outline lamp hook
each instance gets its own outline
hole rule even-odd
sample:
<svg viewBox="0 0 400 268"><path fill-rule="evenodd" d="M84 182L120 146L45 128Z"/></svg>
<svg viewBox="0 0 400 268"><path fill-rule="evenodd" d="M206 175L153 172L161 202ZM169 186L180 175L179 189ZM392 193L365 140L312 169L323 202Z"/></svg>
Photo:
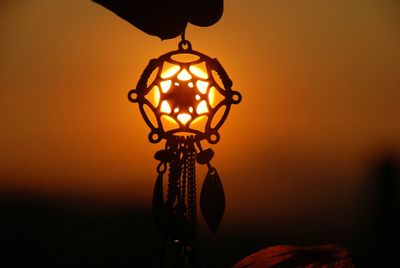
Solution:
<svg viewBox="0 0 400 268"><path fill-rule="evenodd" d="M192 51L192 47L191 43L187 40L186 40L185 36L185 32L184 30L181 34L181 41L180 41L178 46L179 48L179 50L188 51Z"/></svg>

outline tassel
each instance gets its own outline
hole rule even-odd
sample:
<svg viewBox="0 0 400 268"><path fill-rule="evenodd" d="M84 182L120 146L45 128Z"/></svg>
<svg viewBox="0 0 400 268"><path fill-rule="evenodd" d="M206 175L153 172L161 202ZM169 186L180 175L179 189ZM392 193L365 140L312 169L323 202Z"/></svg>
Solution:
<svg viewBox="0 0 400 268"><path fill-rule="evenodd" d="M225 197L222 183L218 174L215 168L211 167L208 171L202 187L200 199L200 206L202 214L207 224L211 231L215 234L219 226L223 216L225 208Z"/></svg>
<svg viewBox="0 0 400 268"><path fill-rule="evenodd" d="M197 229L196 212L197 208L196 203L196 154L194 151L190 151L188 158L188 189L187 187L188 195L188 203L187 222L188 226L187 227L187 255L189 263L194 264L197 262L196 255L196 241Z"/></svg>
<svg viewBox="0 0 400 268"><path fill-rule="evenodd" d="M163 174L159 174L157 178L155 183L153 192L152 209L154 223L158 232L161 233L162 227L162 219L164 203L163 200Z"/></svg>

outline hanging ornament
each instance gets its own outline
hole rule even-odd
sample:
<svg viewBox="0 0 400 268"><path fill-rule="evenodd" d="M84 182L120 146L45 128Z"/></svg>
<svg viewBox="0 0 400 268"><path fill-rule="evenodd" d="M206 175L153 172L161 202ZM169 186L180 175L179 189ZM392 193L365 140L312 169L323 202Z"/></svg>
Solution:
<svg viewBox="0 0 400 268"><path fill-rule="evenodd" d="M213 233L217 231L223 216L225 208L225 198L222 183L216 169L210 164L215 153L209 148L203 149L202 142L213 144L219 143L220 137L219 130L227 118L232 104L238 104L242 98L239 92L232 90L232 83L219 61L192 49L191 43L182 34L182 39L179 44L178 49L151 60L141 76L136 88L129 92L128 97L131 102L138 104L141 113L146 123L151 128L148 138L151 143L165 142L165 148L155 153L155 159L159 161L153 196L153 214L156 226L163 239L164 260L168 267L194 267L196 262L196 198L197 194L196 183L196 163L207 166L208 171L201 190L200 201L200 206L204 219ZM164 197L164 185L168 187ZM166 183L163 176L168 173Z"/></svg>

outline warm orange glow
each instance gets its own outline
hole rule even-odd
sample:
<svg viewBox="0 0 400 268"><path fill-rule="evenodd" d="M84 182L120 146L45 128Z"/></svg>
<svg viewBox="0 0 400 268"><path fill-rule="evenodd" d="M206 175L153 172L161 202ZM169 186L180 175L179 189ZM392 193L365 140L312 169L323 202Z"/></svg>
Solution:
<svg viewBox="0 0 400 268"><path fill-rule="evenodd" d="M147 95L146 97L155 108L158 107L160 100L160 91L158 87L159 86L154 86Z"/></svg>
<svg viewBox="0 0 400 268"><path fill-rule="evenodd" d="M180 69L181 68L177 65L171 64L167 62L165 62L164 65L163 70L160 76L164 79L169 78L175 75Z"/></svg>
<svg viewBox="0 0 400 268"><path fill-rule="evenodd" d="M192 77L189 72L185 69L184 69L178 74L177 78L182 81L187 81L192 79Z"/></svg>
<svg viewBox="0 0 400 268"><path fill-rule="evenodd" d="M154 113L153 114L153 110L149 107L151 106L145 105L143 106L145 113L150 121L154 126L155 126L159 125L157 123L157 119Z"/></svg>
<svg viewBox="0 0 400 268"><path fill-rule="evenodd" d="M176 61L181 62L188 63L196 61L199 59L199 56L193 54L187 53L179 53L181 54L176 54L171 56L172 59Z"/></svg>
<svg viewBox="0 0 400 268"><path fill-rule="evenodd" d="M199 130L205 129L206 122L207 120L207 115L202 115L198 117L191 122L190 127L194 129L201 129Z"/></svg>
<svg viewBox="0 0 400 268"><path fill-rule="evenodd" d="M179 128L179 124L170 116L166 115L162 115L161 117L161 121L163 125L163 127L165 131L169 131L174 129L178 129Z"/></svg>
<svg viewBox="0 0 400 268"><path fill-rule="evenodd" d="M172 113L177 114L177 119L183 124L186 125L188 121L192 118L192 114L196 108L196 114L201 115L192 122L190 126L200 130L205 128L199 127L206 122L207 118L204 114L207 114L209 111L206 99L197 104L197 107L189 107L188 112L190 113L184 113L178 114L180 111L179 107L171 107L171 104L165 100L161 102L160 111L168 114ZM159 88L155 86L156 90L150 91L148 96L155 99L151 102L156 104L155 107L157 107L161 97L161 93L167 93L171 88L172 84L177 87L181 86L179 82L174 82L171 80L165 80L160 82L161 92ZM180 70L179 66L167 63L166 62L161 76L163 79L174 76ZM200 94L207 94L209 82L200 80L196 82L188 82L187 85L190 88L196 87ZM169 116L163 115L161 120L166 131L179 128L176 120ZM208 76L204 70L195 65L188 68L195 76L206 79ZM181 81L189 81L194 77L185 69L183 69L178 73L177 78ZM215 97L215 89L213 86L208 93L208 101L212 107L214 107ZM201 96L196 93L195 99L200 102Z"/></svg>
<svg viewBox="0 0 400 268"><path fill-rule="evenodd" d="M177 116L177 117L180 122L182 122L185 126L186 124L186 123L193 117L189 114L186 113L182 113Z"/></svg>
<svg viewBox="0 0 400 268"><path fill-rule="evenodd" d="M207 73L205 72L205 65L204 63L200 63L202 64L192 65L189 68L190 72L191 72L196 76L203 79L207 79L208 77ZM204 68L200 68L199 66L204 67Z"/></svg>
<svg viewBox="0 0 400 268"><path fill-rule="evenodd" d="M225 114L226 107L224 106L222 106L216 113L213 118L211 122L211 126L212 128L216 127L216 126L220 121L223 116L224 112Z"/></svg>
<svg viewBox="0 0 400 268"><path fill-rule="evenodd" d="M355 175L368 170L361 170L364 162L380 146L398 151L400 147L399 63L400 55L399 1L350 1L343 1L280 1L258 1L253 5L238 1L229 1L229 12L224 13L221 21L213 27L203 28L188 25L188 35L194 49L219 59L234 83L233 89L243 92L243 103L235 107L221 130L221 142L212 148L217 153L213 161L228 192L229 217L224 218L223 226L244 226L250 221L260 227L281 220L297 224L298 215L316 215L313 204L317 204L318 212L326 200L330 209L335 203L335 194L346 192L335 211L355 211L353 205L363 205L359 187L365 187L368 177ZM127 89L133 89L150 59L177 48L178 38L162 41L133 28L109 12L87 1L53 0L0 1L1 23L0 82L0 116L1 120L0 189L6 199L5 191L33 197L47 192L56 198L69 195L86 198L101 198L107 202L119 200L140 207L149 206L155 180L154 152L165 144L150 145L147 139L149 129L136 106L126 99ZM202 129L202 123L207 122L208 114L204 114L187 123L192 129ZM175 77L181 69L177 67L161 78L173 81L170 90L174 87ZM340 216L344 224L354 225L355 213ZM208 91L206 96L199 91L194 110L203 98L210 104L212 100ZM201 77L191 68L187 68L193 77L194 88ZM243 14L253 14L246 19L237 21ZM178 113L170 114L170 119L185 111L181 108ZM145 110L153 121L151 108ZM159 74L171 67L165 64ZM214 92L216 104L220 95ZM205 173L207 168L202 166L199 171ZM302 198L301 192L307 193L307 198ZM160 112L161 98L156 109Z"/></svg>
<svg viewBox="0 0 400 268"><path fill-rule="evenodd" d="M214 86L212 87L211 87L209 92L208 97L210 101L210 105L212 108L216 108L215 107L219 102L223 100L224 96L220 94Z"/></svg>

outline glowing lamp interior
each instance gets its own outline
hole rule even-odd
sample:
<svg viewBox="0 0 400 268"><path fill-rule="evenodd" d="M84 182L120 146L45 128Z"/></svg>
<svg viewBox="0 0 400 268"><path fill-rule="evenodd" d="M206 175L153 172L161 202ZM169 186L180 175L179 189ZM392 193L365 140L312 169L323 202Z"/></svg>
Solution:
<svg viewBox="0 0 400 268"><path fill-rule="evenodd" d="M196 85L198 89L202 94L206 94L209 83L208 82L199 80L199 81L196 82Z"/></svg>
<svg viewBox="0 0 400 268"><path fill-rule="evenodd" d="M182 124L186 125L187 122L192 118L190 114L184 113L180 113L177 117L180 122L182 122Z"/></svg>
<svg viewBox="0 0 400 268"><path fill-rule="evenodd" d="M171 87L172 83L172 81L170 80L166 80L161 82L160 81L161 88L163 93L167 93Z"/></svg>
<svg viewBox="0 0 400 268"><path fill-rule="evenodd" d="M151 102L157 105L161 102L159 107L159 111L170 116L162 115L162 121L170 122L169 126L179 127L176 120L185 125L193 118L190 127L204 125L207 119L208 107L214 107L215 95L215 91L213 87L209 90L209 82L202 80L208 78L207 72L203 69L207 66L203 63L189 66L188 70L177 65L171 64L166 62L160 76L163 80L161 81L156 89L149 97L154 99ZM172 94L177 87L183 87L188 90L197 90L194 94L193 106L186 108L181 111L180 107L176 105L174 101L168 101L166 97L168 94Z"/></svg>
<svg viewBox="0 0 400 268"><path fill-rule="evenodd" d="M171 112L171 108L168 102L167 101L163 101L161 104L160 112L161 110L161 112L170 114Z"/></svg>
<svg viewBox="0 0 400 268"><path fill-rule="evenodd" d="M166 62L165 64L164 62L164 70L161 74L160 76L164 79L169 78L176 74L179 70L181 68L177 65L170 64Z"/></svg>
<svg viewBox="0 0 400 268"><path fill-rule="evenodd" d="M192 79L192 77L189 72L185 69L184 69L178 74L177 78L182 81L188 81Z"/></svg>
<svg viewBox="0 0 400 268"><path fill-rule="evenodd" d="M203 114L208 113L208 110L206 101L202 100L204 101L201 101L199 105L198 105L196 110L197 114Z"/></svg>
<svg viewBox="0 0 400 268"><path fill-rule="evenodd" d="M206 68L206 67L204 63L200 63L202 64L195 65L191 65L189 68L190 72L191 72L198 77L203 79L207 79L208 78L208 74L204 71L202 70Z"/></svg>

